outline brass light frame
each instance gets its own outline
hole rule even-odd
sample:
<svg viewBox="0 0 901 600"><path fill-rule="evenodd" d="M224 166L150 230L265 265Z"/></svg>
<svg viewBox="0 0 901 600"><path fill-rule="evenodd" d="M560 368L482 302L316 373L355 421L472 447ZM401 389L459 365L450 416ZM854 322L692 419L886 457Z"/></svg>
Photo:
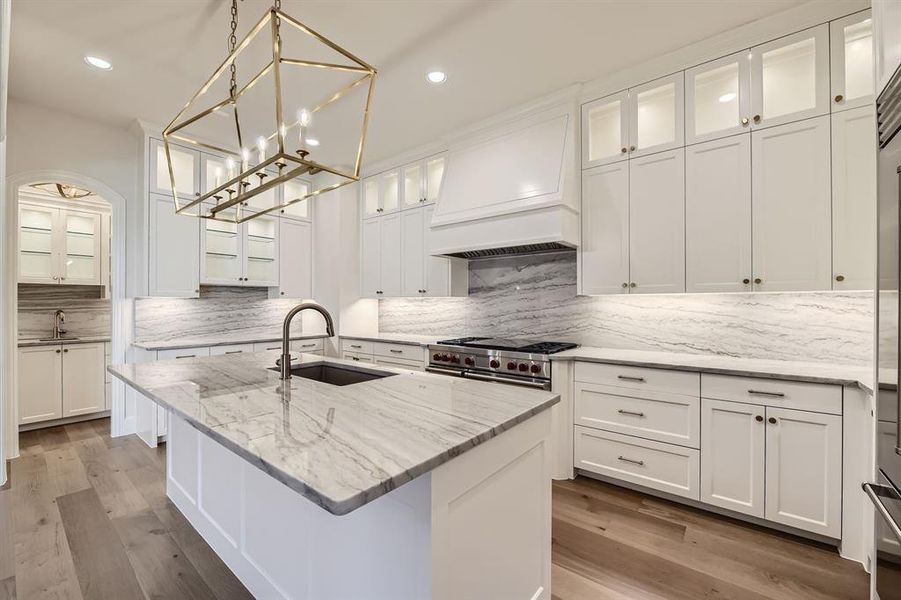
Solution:
<svg viewBox="0 0 901 600"><path fill-rule="evenodd" d="M176 213L231 223L239 224L346 185L359 181L373 93L377 70L337 44L273 6L266 12L163 131L162 135ZM301 125L298 120L289 126L285 124L282 103L281 68L283 64L295 66L359 73L359 78L325 98L308 112L314 114L338 100L359 86L368 83L360 133L353 170L349 172L339 166L330 166L309 158L307 151L300 151L300 157L285 151L285 139L288 131ZM271 71L274 75L276 124L274 132L266 140L277 139L277 152L263 162L246 168L231 179L194 199L188 201L178 197L169 141L175 141L233 156L240 156L244 146L236 101ZM240 54L268 24L271 34L272 60L246 84L225 99L191 117L181 120L187 112L231 66ZM309 192L303 196L289 200L283 198L282 204L244 215L241 208L248 199L307 173L315 174L321 172L331 173L345 180ZM339 53L354 64L347 65L283 57L279 27L283 21ZM233 107L238 149L227 149L194 139L179 132L189 125L229 105ZM249 190L245 189L249 184L241 185L255 174L265 174L265 169L274 163L278 169L278 175L264 183L261 176L259 185ZM227 218L223 212L235 206L234 218ZM217 202L207 210L202 203L212 198ZM229 198L223 201L222 192L229 192ZM196 206L198 212L188 212Z"/></svg>

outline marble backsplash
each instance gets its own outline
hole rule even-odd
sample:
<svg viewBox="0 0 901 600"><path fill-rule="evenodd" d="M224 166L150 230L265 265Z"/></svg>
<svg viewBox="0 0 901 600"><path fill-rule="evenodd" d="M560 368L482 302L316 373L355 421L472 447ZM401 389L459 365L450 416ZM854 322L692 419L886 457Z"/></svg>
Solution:
<svg viewBox="0 0 901 600"><path fill-rule="evenodd" d="M576 296L576 260L573 252L535 256L471 261L469 273L470 295L465 298L384 299L379 301L379 332L394 333L517 336L569 342L601 347L681 352L755 358L869 364L873 354L873 292L823 292L648 295L624 295L593 297Z"/></svg>
<svg viewBox="0 0 901 600"><path fill-rule="evenodd" d="M136 298L134 305L134 340L141 342L178 340L182 339L213 340L224 337L271 338L281 337L281 326L286 313L297 304L297 299L269 299L266 288L202 286L199 299L159 298ZM299 319L294 326L294 331L301 331Z"/></svg>
<svg viewBox="0 0 901 600"><path fill-rule="evenodd" d="M102 297L103 288L99 286L74 286L62 285L18 284L18 337L24 339L31 339L46 336L53 331L56 310L63 310L66 315L65 329L73 336L109 336L111 331L111 300Z"/></svg>

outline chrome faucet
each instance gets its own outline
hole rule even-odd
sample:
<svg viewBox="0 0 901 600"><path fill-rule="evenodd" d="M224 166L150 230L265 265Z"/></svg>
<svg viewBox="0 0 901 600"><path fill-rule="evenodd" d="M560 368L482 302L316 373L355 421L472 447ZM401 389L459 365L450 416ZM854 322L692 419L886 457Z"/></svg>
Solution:
<svg viewBox="0 0 901 600"><path fill-rule="evenodd" d="M326 322L326 332L329 337L334 337L334 323L331 315L323 306L315 302L310 301L303 302L289 311L285 318L283 327L282 352L280 363L281 380L291 379L290 334L291 323L294 317L303 310L310 309L319 312L324 318Z"/></svg>
<svg viewBox="0 0 901 600"><path fill-rule="evenodd" d="M55 314L55 322L53 332L53 339L60 339L62 335L66 333L66 331L63 327L66 317L65 313L61 310L57 310Z"/></svg>

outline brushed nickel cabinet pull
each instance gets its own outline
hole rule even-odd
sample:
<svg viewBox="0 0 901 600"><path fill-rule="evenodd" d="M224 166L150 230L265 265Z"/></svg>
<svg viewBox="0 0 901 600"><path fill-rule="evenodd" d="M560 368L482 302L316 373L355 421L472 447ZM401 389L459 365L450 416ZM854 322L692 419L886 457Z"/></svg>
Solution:
<svg viewBox="0 0 901 600"><path fill-rule="evenodd" d="M618 460L624 462L637 465L640 466L644 466L644 461L636 460L627 458L622 456L618 456Z"/></svg>
<svg viewBox="0 0 901 600"><path fill-rule="evenodd" d="M627 376L621 375L617 375L618 379L627 381L642 382L642 383L646 381L644 377Z"/></svg>
<svg viewBox="0 0 901 600"><path fill-rule="evenodd" d="M616 410L619 414L626 415L641 417L645 416L643 412L625 410L621 409Z"/></svg>
<svg viewBox="0 0 901 600"><path fill-rule="evenodd" d="M747 393L754 395L759 395L775 397L783 397L786 395L781 392L774 392L764 391L749 389Z"/></svg>
<svg viewBox="0 0 901 600"><path fill-rule="evenodd" d="M742 126L746 126L749 124L749 120L747 117L743 117L741 120L741 122Z"/></svg>

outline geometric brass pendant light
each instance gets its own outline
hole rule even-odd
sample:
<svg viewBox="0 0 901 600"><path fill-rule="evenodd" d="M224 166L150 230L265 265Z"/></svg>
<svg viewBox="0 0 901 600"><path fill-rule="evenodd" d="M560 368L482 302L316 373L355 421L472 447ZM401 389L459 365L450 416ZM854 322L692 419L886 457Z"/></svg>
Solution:
<svg viewBox="0 0 901 600"><path fill-rule="evenodd" d="M281 10L281 0L277 0L239 43L236 38L237 0L232 0L228 56L162 132L176 213L238 224L359 180L375 79L376 69ZM172 145L189 145L225 157L227 167L214 175L207 173L205 191L188 200L179 197L176 187L178 164L174 162ZM300 194L290 182L319 174L332 174L320 185L306 185ZM273 199L255 211L245 208L255 196Z"/></svg>

